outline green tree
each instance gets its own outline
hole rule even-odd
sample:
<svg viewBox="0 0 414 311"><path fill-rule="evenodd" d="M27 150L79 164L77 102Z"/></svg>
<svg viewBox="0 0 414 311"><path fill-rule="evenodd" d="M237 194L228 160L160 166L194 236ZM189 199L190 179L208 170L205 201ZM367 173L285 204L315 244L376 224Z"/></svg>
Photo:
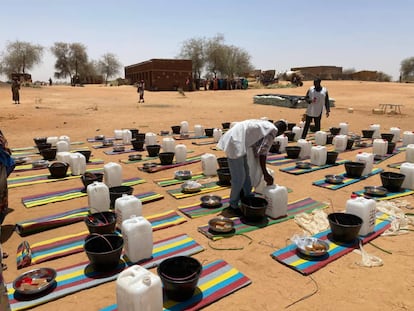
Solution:
<svg viewBox="0 0 414 311"><path fill-rule="evenodd" d="M409 57L411 58L404 59L401 63L400 71L401 75L400 79L403 81L413 80L414 78L414 57Z"/></svg>
<svg viewBox="0 0 414 311"><path fill-rule="evenodd" d="M43 47L39 45L35 45L28 42L18 41L10 42L6 45L6 51L2 53L2 60L0 68L1 72L5 74L10 78L12 73L25 73L36 65L40 63L43 55Z"/></svg>
<svg viewBox="0 0 414 311"><path fill-rule="evenodd" d="M107 84L108 80L108 78L112 77L119 73L122 65L121 64L115 55L111 53L105 53L101 58L98 63L99 72L103 75L105 76L105 84Z"/></svg>
<svg viewBox="0 0 414 311"><path fill-rule="evenodd" d="M91 67L88 61L88 56L86 51L86 47L80 43L72 43L56 42L53 47L50 48L51 51L56 58L55 69L57 70L54 74L55 78L59 79L81 75L89 74L89 70Z"/></svg>
<svg viewBox="0 0 414 311"><path fill-rule="evenodd" d="M215 79L222 68L223 70L224 64L224 56L225 52L223 48L224 44L224 35L218 33L216 36L206 42L206 48L205 52L207 71L212 72Z"/></svg>

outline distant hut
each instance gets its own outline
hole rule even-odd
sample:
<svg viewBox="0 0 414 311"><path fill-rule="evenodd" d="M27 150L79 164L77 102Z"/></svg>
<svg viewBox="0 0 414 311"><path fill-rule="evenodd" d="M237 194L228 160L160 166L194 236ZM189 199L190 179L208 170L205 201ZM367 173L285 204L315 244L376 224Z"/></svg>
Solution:
<svg viewBox="0 0 414 311"><path fill-rule="evenodd" d="M192 61L185 59L150 59L150 60L124 67L125 75L125 79L129 80L131 84L135 84L139 81L144 80L145 85L145 89L156 91L169 91L181 89L188 91L192 89Z"/></svg>

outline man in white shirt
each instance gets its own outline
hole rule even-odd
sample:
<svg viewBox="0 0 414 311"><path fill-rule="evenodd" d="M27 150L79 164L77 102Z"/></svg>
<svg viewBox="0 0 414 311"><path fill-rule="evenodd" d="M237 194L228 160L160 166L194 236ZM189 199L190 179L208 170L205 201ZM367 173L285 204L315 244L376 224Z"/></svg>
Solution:
<svg viewBox="0 0 414 311"><path fill-rule="evenodd" d="M314 86L309 89L306 94L305 98L308 103L308 106L306 112L306 116L304 128L302 134L302 139L306 139L307 134L310 124L313 118L315 125L315 132L320 130L321 126L321 119L324 106L326 111L326 117L329 117L330 110L329 97L328 92L326 88L321 86L321 79L314 79Z"/></svg>
<svg viewBox="0 0 414 311"><path fill-rule="evenodd" d="M274 124L266 120L246 120L237 123L221 137L217 145L218 148L224 150L226 154L230 171L231 179L230 208L237 213L239 213L239 203L241 195L246 196L252 195L252 186L257 187L263 177L268 186L273 184L273 178L266 169L266 158L276 136L283 134L287 126L285 121L279 120Z"/></svg>

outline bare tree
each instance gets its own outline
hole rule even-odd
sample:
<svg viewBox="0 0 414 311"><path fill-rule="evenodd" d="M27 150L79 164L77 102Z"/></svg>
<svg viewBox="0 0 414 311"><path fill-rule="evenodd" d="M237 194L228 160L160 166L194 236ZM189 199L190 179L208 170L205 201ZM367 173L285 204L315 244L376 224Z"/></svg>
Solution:
<svg viewBox="0 0 414 311"><path fill-rule="evenodd" d="M201 78L201 74L205 64L205 57L204 53L205 43L205 39L199 38L194 38L188 40L184 42L179 56L183 58L190 59L192 60L192 67L194 74L194 78Z"/></svg>
<svg viewBox="0 0 414 311"><path fill-rule="evenodd" d="M105 84L107 84L108 80L109 77L113 77L114 76L120 72L121 64L115 55L111 53L107 53L102 56L98 63L99 72L103 75L105 76Z"/></svg>
<svg viewBox="0 0 414 311"><path fill-rule="evenodd" d="M17 41L7 43L6 50L2 56L2 60L0 68L2 72L6 74L10 78L12 73L28 73L25 71L32 69L36 65L40 63L43 55L43 47L39 45L35 45L28 42Z"/></svg>

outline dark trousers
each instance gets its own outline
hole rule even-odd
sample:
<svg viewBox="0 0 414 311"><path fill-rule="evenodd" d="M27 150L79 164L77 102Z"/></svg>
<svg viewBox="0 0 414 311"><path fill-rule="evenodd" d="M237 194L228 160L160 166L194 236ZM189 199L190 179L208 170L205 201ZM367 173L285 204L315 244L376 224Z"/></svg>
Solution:
<svg viewBox="0 0 414 311"><path fill-rule="evenodd" d="M313 117L306 115L306 118L304 128L302 134L302 139L306 139L307 133L309 129L310 124L313 118L315 125L315 132L318 131L320 131L321 125L321 119L322 113L321 115L317 117Z"/></svg>

